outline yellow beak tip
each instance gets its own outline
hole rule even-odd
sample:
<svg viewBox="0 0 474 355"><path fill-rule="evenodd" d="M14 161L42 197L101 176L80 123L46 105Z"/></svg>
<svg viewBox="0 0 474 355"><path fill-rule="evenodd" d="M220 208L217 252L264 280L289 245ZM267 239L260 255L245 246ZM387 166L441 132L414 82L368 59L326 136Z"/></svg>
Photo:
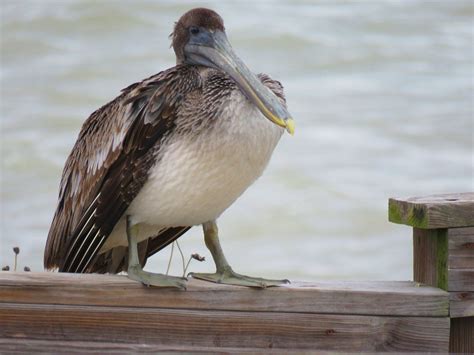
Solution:
<svg viewBox="0 0 474 355"><path fill-rule="evenodd" d="M288 118L285 123L286 125L286 129L289 134L293 136L294 135L295 127L295 123L293 119L292 118Z"/></svg>

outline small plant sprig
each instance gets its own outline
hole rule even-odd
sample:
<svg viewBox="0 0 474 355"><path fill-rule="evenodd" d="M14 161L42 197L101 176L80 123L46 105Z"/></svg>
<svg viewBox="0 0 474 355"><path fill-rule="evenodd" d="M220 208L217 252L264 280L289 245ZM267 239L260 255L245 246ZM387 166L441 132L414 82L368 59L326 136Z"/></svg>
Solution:
<svg viewBox="0 0 474 355"><path fill-rule="evenodd" d="M201 256L197 253L193 253L190 257L186 263L185 261L185 257L183 252L178 242L179 241L175 241L172 243L170 256L166 272L166 276L167 274L168 276L170 268L174 252L174 249L175 243L177 247L181 256L183 271L183 276L181 277L185 278L186 276L186 272L190 264L191 260L196 260L200 262L201 262L205 261L205 257Z"/></svg>
<svg viewBox="0 0 474 355"><path fill-rule="evenodd" d="M193 252L190 257L183 272L183 277L185 277L188 267L192 259L196 260L200 262L201 262L205 261L205 257L198 255L200 254L194 253Z"/></svg>
<svg viewBox="0 0 474 355"><path fill-rule="evenodd" d="M17 267L17 263L18 255L20 252L20 248L18 247L13 247L13 251L15 255L14 256L14 270L12 271L16 271Z"/></svg>
<svg viewBox="0 0 474 355"><path fill-rule="evenodd" d="M14 257L13 271L15 271L17 270L18 260L18 256L20 252L20 248L17 246L15 247L13 247ZM2 271L10 271L10 266L8 265L6 265L2 267ZM26 266L25 266L23 270L23 271L28 272L32 271L31 270L30 267Z"/></svg>

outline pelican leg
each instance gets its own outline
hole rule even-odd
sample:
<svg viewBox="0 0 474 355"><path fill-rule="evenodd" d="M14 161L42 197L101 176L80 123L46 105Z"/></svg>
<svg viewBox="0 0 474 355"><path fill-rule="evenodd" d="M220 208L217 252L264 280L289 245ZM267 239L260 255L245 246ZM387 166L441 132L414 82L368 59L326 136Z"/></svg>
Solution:
<svg viewBox="0 0 474 355"><path fill-rule="evenodd" d="M128 277L133 280L140 282L146 286L167 287L173 287L185 290L186 288L185 278L176 277L144 271L139 261L138 252L138 243L136 239L137 235L137 226L132 226L130 222L130 217L127 215L127 228L128 250Z"/></svg>
<svg viewBox="0 0 474 355"><path fill-rule="evenodd" d="M274 280L247 276L239 274L233 271L230 265L229 265L221 248L218 236L218 229L214 220L203 224L203 228L206 245L210 251L214 260L216 267L216 272L212 274L208 273L191 273L187 275L199 279L212 282L226 284L262 288L281 285L289 283L289 280Z"/></svg>

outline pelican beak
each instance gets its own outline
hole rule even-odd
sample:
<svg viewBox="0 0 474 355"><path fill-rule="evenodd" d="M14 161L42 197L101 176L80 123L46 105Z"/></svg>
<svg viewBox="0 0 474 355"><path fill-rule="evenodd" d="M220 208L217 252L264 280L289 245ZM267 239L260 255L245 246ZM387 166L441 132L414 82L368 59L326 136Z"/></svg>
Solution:
<svg viewBox="0 0 474 355"><path fill-rule="evenodd" d="M252 73L239 57L235 54L224 32L220 31L201 30L197 36L192 36L184 48L185 57L188 64L201 65L221 70L230 76L237 84L243 93L250 101L254 103L264 116L272 122L286 129L292 135L294 134L295 124L285 106L270 89L263 85L256 75Z"/></svg>

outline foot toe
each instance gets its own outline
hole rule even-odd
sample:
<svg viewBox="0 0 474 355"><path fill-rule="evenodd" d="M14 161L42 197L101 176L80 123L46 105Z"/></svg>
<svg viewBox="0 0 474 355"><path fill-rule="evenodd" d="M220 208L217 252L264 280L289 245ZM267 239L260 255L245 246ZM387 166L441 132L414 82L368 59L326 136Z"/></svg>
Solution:
<svg viewBox="0 0 474 355"><path fill-rule="evenodd" d="M226 284L238 286L243 286L257 288L261 288L274 287L289 283L289 280L269 280L261 278L256 278L238 274L232 271L228 272L211 274L205 273L189 273L188 276L198 279L211 282L222 284Z"/></svg>
<svg viewBox="0 0 474 355"><path fill-rule="evenodd" d="M152 273L141 270L136 270L132 268L129 268L128 277L133 280L141 282L144 286L149 287L174 287L179 289L186 290L186 283L187 279L159 274Z"/></svg>

